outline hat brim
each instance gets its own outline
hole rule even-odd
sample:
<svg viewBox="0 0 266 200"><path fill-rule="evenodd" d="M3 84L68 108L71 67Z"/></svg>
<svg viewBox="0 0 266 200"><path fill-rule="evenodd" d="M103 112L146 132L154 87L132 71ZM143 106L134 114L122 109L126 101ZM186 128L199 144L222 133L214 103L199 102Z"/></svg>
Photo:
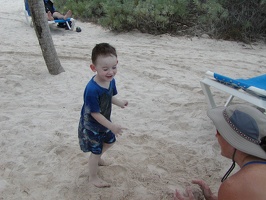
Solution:
<svg viewBox="0 0 266 200"><path fill-rule="evenodd" d="M234 131L224 118L223 113L225 107L217 107L207 111L207 113L208 117L212 120L216 128L225 140L232 146L238 150L239 150L243 152L260 158L266 159L266 154L264 150L258 145L247 140Z"/></svg>

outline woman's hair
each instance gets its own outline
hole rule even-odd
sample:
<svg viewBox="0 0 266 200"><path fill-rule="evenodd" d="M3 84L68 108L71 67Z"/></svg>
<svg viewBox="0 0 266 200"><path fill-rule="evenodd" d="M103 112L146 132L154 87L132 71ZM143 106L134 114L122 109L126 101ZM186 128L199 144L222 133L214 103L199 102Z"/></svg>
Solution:
<svg viewBox="0 0 266 200"><path fill-rule="evenodd" d="M262 138L261 139L260 145L262 149L266 152L266 136L265 136Z"/></svg>

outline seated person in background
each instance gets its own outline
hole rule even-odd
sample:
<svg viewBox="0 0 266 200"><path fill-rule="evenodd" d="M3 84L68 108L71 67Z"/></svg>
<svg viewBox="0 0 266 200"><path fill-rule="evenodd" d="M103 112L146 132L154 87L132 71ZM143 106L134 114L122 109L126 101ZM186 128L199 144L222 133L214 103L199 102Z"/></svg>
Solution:
<svg viewBox="0 0 266 200"><path fill-rule="evenodd" d="M49 21L53 21L55 19L62 19L66 20L67 18L71 18L72 14L72 11L70 10L64 15L63 15L57 11L55 9L53 5L53 2L50 0L44 0L45 9L47 14L47 17Z"/></svg>
<svg viewBox="0 0 266 200"><path fill-rule="evenodd" d="M257 109L253 107L241 104L233 105L226 107L219 107L208 110L207 114L214 124L217 130L216 137L221 148L221 155L232 160L232 165L228 171L224 176L218 192L218 196L212 193L209 186L202 180L193 180L192 183L199 185L206 200L265 200L266 198L266 152L266 115ZM186 194L184 197L177 189L174 196L174 200L197 200L193 194L192 189L190 186L186 188ZM241 169L228 178L227 178L234 168L236 163Z"/></svg>

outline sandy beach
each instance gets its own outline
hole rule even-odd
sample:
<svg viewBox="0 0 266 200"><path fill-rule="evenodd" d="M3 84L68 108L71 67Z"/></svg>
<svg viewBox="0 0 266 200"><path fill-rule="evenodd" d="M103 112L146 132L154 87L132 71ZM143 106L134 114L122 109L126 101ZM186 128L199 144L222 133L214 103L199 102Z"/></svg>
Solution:
<svg viewBox="0 0 266 200"><path fill-rule="evenodd" d="M27 24L24 14L23 0L4 1L0 0L1 47L0 60L0 124L1 128L0 139L0 200L150 200L172 200L175 188L182 190L194 179L204 179L214 192L218 191L221 178L230 166L231 161L222 157L215 136L215 128L206 114L207 104L200 85L206 71L214 71L234 78L260 75L266 71L266 45L258 42L251 45L235 42L193 37L173 37L169 35L156 36L135 32L117 34L91 23L76 22L76 26L80 26L83 32L68 31L51 26L51 34L60 60L65 72L55 76L48 73L34 29ZM113 106L112 121L127 128L123 135L117 138L117 142L103 157L112 165L100 167L98 175L113 186L109 188L99 189L90 184L88 180L88 154L81 151L78 142L77 131L84 88L94 73L89 69L91 51L95 44L107 41L117 49L119 64L116 79L119 98L129 100L128 108L123 109ZM223 105L229 95L216 91L216 97L219 104Z"/></svg>

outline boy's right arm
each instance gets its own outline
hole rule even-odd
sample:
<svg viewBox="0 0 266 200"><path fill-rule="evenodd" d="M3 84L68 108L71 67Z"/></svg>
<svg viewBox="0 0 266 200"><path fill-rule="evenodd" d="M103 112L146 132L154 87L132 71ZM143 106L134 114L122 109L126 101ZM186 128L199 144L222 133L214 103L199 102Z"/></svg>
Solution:
<svg viewBox="0 0 266 200"><path fill-rule="evenodd" d="M123 128L121 126L113 124L113 123L108 120L100 113L91 113L92 116L96 121L110 130L115 134L117 135L121 135L123 131Z"/></svg>

